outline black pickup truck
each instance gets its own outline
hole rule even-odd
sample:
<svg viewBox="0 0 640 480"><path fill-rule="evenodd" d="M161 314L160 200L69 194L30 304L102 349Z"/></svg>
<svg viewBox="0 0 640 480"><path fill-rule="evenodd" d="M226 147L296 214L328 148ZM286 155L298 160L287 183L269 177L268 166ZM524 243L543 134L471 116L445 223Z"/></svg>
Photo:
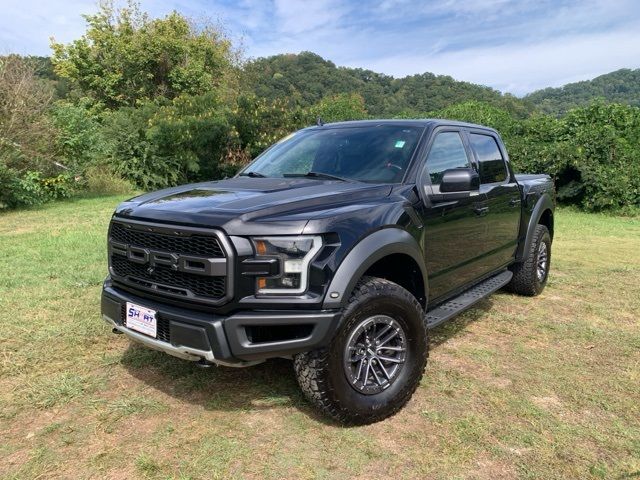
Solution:
<svg viewBox="0 0 640 480"><path fill-rule="evenodd" d="M344 423L365 424L393 415L408 401L421 380L428 356L428 331L501 288L529 296L540 294L547 281L554 228L555 189L548 175L515 175L498 132L482 126L443 120L375 120L318 125L300 130L273 145L233 178L172 188L139 196L117 206L108 231L109 273L102 292L102 317L117 332L143 344L201 365L249 366L273 357L292 358L297 381L309 400L327 414Z"/></svg>

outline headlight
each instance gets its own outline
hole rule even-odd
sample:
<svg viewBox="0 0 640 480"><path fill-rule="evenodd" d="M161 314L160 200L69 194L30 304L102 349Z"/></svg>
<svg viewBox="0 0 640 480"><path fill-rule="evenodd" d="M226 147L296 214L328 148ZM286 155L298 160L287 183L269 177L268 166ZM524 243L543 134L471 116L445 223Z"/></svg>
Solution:
<svg viewBox="0 0 640 480"><path fill-rule="evenodd" d="M318 236L283 236L281 237L258 237L252 238L257 257L265 257L278 259L280 266L278 275L273 277L257 277L257 292L261 294L301 294L307 289L310 262L322 247L322 238Z"/></svg>

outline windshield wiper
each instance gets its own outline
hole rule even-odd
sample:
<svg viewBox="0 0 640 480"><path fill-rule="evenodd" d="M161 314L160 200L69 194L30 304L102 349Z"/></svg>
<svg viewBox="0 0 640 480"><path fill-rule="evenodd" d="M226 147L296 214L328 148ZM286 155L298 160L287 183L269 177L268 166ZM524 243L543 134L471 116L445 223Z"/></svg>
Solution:
<svg viewBox="0 0 640 480"><path fill-rule="evenodd" d="M295 173L284 173L282 177L302 177L319 178L324 179L341 181L348 182L354 182L355 180L321 172L311 171L303 174Z"/></svg>
<svg viewBox="0 0 640 480"><path fill-rule="evenodd" d="M267 178L267 176L261 173L254 171L251 171L247 172L243 172L238 175L241 176L245 176L255 178Z"/></svg>

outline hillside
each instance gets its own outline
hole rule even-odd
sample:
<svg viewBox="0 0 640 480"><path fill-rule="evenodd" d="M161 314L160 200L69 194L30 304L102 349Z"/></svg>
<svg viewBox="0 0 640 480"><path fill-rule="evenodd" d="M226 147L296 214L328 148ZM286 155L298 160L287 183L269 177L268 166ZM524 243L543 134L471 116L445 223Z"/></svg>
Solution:
<svg viewBox="0 0 640 480"><path fill-rule="evenodd" d="M285 98L302 107L313 105L325 97L342 93L359 93L364 99L367 112L376 117L401 116L420 116L462 102L474 100L503 108L519 118L525 118L535 110L558 116L562 115L572 108L587 105L600 98L607 103L617 103L640 106L640 69L621 69L589 80L568 84L558 88L551 87L536 91L521 98L487 87L427 72L400 78L359 68L340 67L312 52L302 52L298 54L283 54L255 59L246 63L242 71L244 88L262 98L270 99ZM53 72L50 57L25 57L35 68L36 74L54 86L57 98L64 98L69 92L69 84Z"/></svg>
<svg viewBox="0 0 640 480"><path fill-rule="evenodd" d="M543 112L556 115L561 115L572 108L586 105L597 99L602 99L608 103L617 103L640 106L640 69L622 69L602 75L590 80L567 84L558 88L546 88L527 95L524 99L533 103Z"/></svg>
<svg viewBox="0 0 640 480"><path fill-rule="evenodd" d="M302 106L308 106L329 95L348 92L359 93L364 98L367 111L374 116L419 115L472 99L505 108L518 116L526 116L533 108L527 102L485 86L455 80L449 76L426 73L399 78L358 68L338 67L333 63L311 52L303 52L299 54L285 54L252 60L246 64L244 71L247 88L261 97L269 99L287 98Z"/></svg>

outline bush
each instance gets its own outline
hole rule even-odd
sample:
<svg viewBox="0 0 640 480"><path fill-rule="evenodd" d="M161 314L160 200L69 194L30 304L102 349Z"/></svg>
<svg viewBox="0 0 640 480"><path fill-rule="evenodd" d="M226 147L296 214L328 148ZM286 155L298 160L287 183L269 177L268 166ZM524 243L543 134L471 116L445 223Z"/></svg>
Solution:
<svg viewBox="0 0 640 480"><path fill-rule="evenodd" d="M219 165L221 176L221 178L225 178L233 176L242 168L246 166L252 159L247 149L243 149L239 147L229 147L224 153L220 160Z"/></svg>
<svg viewBox="0 0 640 480"><path fill-rule="evenodd" d="M362 96L358 94L353 93L351 94L342 94L329 97L323 99L318 103L309 108L310 121L315 122L318 117L324 122L334 122L352 120L360 120L369 117L365 108L365 102Z"/></svg>
<svg viewBox="0 0 640 480"><path fill-rule="evenodd" d="M182 95L169 102L147 102L136 108L124 107L112 112L106 112L104 116L107 162L112 171L137 187L146 190L162 188L188 182L219 178L223 173L219 164L226 148L238 142L228 119L225 108L219 104L214 93L197 96Z"/></svg>
<svg viewBox="0 0 640 480"><path fill-rule="evenodd" d="M231 148L239 147L246 150L253 159L271 145L288 134L310 123L310 115L299 108L291 107L284 100L267 100L259 98L254 95L244 95L238 99L237 104L229 114L229 121L232 126L230 141L238 143Z"/></svg>
<svg viewBox="0 0 640 480"><path fill-rule="evenodd" d="M53 107L50 114L53 123L57 130L55 141L56 149L62 163L76 173L81 173L91 165L103 159L106 151L106 142L101 124L100 109L92 105L88 98L81 98L75 104L68 101L59 101Z"/></svg>
<svg viewBox="0 0 640 480"><path fill-rule="evenodd" d="M129 181L136 186L145 190L160 188L177 183L179 178L179 166L177 161L169 159L161 163L156 157L156 146L147 139L147 130L150 122L158 107L153 103L147 103L138 108L127 107L111 112L106 112L103 119L104 123L104 133L106 141L106 161L114 173Z"/></svg>
<svg viewBox="0 0 640 480"><path fill-rule="evenodd" d="M507 112L479 102L468 102L436 112L436 116L483 124L496 128L503 137L515 170L520 172L547 173L555 179L559 202L581 206L586 211L633 209L640 207L640 123L640 108L623 105L597 103L590 106L572 110L564 117L559 119L538 113L523 121L515 119Z"/></svg>
<svg viewBox="0 0 640 480"><path fill-rule="evenodd" d="M563 136L573 147L574 153L571 167L576 173L574 180L579 186L575 199L584 209L594 211L618 209L628 207L640 207L640 108L623 105L597 103L588 107L572 110L562 120L565 127Z"/></svg>
<svg viewBox="0 0 640 480"><path fill-rule="evenodd" d="M15 185L15 180L17 176L17 172L10 168L0 162L0 209L8 208L13 206L13 202Z"/></svg>
<svg viewBox="0 0 640 480"><path fill-rule="evenodd" d="M51 86L37 78L33 65L25 59L16 55L11 55L0 58L0 162L6 167L22 172L29 170L40 171L50 174L55 170L54 162L55 158L51 146L56 133L47 115L53 93Z"/></svg>
<svg viewBox="0 0 640 480"><path fill-rule="evenodd" d="M84 176L85 187L88 192L99 195L120 195L132 193L134 189L131 183L112 171L109 166L92 166L87 169Z"/></svg>
<svg viewBox="0 0 640 480"><path fill-rule="evenodd" d="M450 119L479 124L491 127L497 130L506 139L518 133L518 122L507 111L479 101L471 101L457 104L429 114L428 117Z"/></svg>
<svg viewBox="0 0 640 480"><path fill-rule="evenodd" d="M170 185L192 181L209 180L219 178L223 175L219 163L227 147L235 141L231 126L228 120L225 106L220 103L214 92L196 96L182 95L166 105L161 106L150 120L146 138L154 145L154 161L163 164L171 162L177 163L176 180L171 180Z"/></svg>
<svg viewBox="0 0 640 480"><path fill-rule="evenodd" d="M75 191L75 181L73 177L63 174L52 177L42 178L41 172L29 171L20 176L15 170L8 169L0 166L0 203L2 208L13 208L17 207L38 205L52 200L71 197Z"/></svg>

